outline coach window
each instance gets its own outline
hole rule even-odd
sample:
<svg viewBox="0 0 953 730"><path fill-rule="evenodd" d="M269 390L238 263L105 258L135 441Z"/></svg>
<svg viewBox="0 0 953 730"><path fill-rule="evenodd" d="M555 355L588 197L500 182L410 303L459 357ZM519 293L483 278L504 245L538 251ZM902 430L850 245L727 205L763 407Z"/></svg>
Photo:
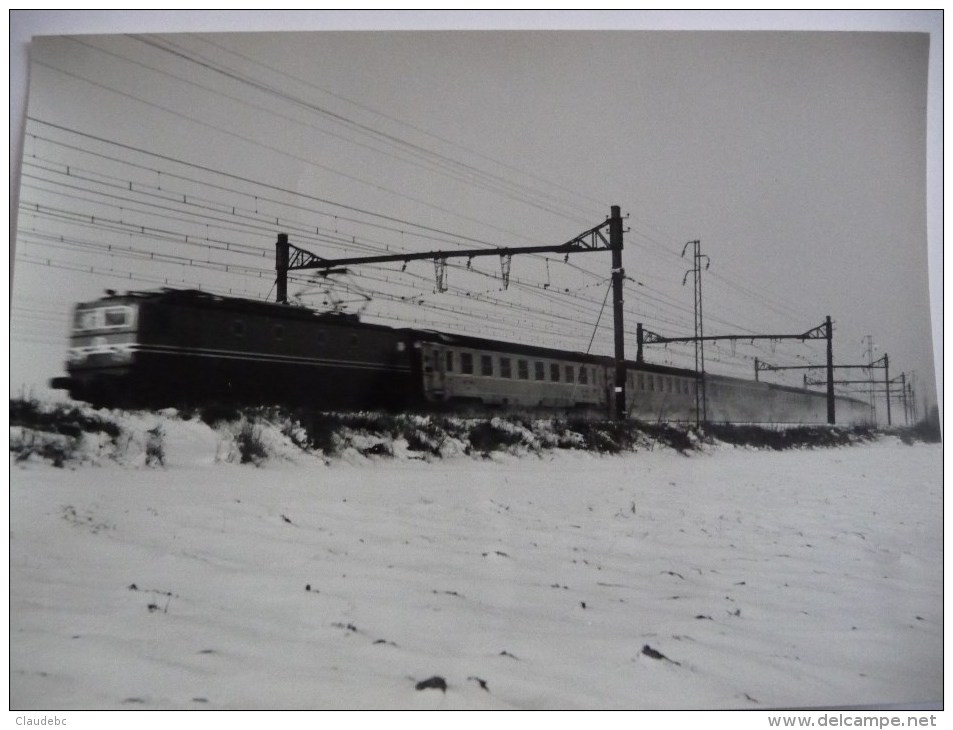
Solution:
<svg viewBox="0 0 953 730"><path fill-rule="evenodd" d="M647 375L648 386L648 390L654 392L655 388L655 380L653 374Z"/></svg>
<svg viewBox="0 0 953 730"><path fill-rule="evenodd" d="M454 371L454 353L451 351L446 351L446 372L450 373Z"/></svg>
<svg viewBox="0 0 953 730"><path fill-rule="evenodd" d="M481 375L486 376L493 376L493 361L492 356L488 355L481 355Z"/></svg>
<svg viewBox="0 0 953 730"><path fill-rule="evenodd" d="M464 374L472 375L474 371L473 366L473 354L468 352L463 352L461 355L461 372Z"/></svg>
<svg viewBox="0 0 953 730"><path fill-rule="evenodd" d="M558 363L552 363L550 366L550 380L557 383L560 379L560 371Z"/></svg>
<svg viewBox="0 0 953 730"><path fill-rule="evenodd" d="M588 368L584 366L580 367L579 374L579 384L588 384L589 379L588 374Z"/></svg>
<svg viewBox="0 0 953 730"><path fill-rule="evenodd" d="M571 383L575 381L574 373L574 369L572 365L565 365L565 379L567 383Z"/></svg>
<svg viewBox="0 0 953 730"><path fill-rule="evenodd" d="M643 373L638 373L638 390L643 391L645 390L645 379Z"/></svg>
<svg viewBox="0 0 953 730"><path fill-rule="evenodd" d="M540 381L545 380L545 366L543 362L536 361L534 364L534 372L535 380Z"/></svg>
<svg viewBox="0 0 953 730"><path fill-rule="evenodd" d="M512 378L511 366L511 362L510 358L500 357L500 377L505 378Z"/></svg>
<svg viewBox="0 0 953 730"><path fill-rule="evenodd" d="M518 378L522 380L529 380L529 374L528 361L524 360L518 360Z"/></svg>

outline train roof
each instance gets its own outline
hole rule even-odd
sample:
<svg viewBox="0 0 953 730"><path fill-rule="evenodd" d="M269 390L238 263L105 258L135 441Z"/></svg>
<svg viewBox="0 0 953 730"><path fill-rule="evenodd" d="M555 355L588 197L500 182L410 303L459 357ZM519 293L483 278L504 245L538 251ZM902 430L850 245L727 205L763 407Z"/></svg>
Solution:
<svg viewBox="0 0 953 730"><path fill-rule="evenodd" d="M290 319L318 319L324 323L355 324L359 322L358 315L338 312L320 312L303 306L220 295L200 290L164 288L157 290L131 291L120 293L108 290L104 297L80 304L81 309L108 303L120 304L138 302L150 302L172 304L180 304L203 308L218 309ZM362 323L366 328L393 329L385 326Z"/></svg>
<svg viewBox="0 0 953 730"><path fill-rule="evenodd" d="M604 364L609 358L602 356L544 347L510 342L505 342L466 335L449 333L433 330L408 330L420 339L431 342L471 349L497 351L504 350L508 353L554 359L570 356L574 359L595 364Z"/></svg>

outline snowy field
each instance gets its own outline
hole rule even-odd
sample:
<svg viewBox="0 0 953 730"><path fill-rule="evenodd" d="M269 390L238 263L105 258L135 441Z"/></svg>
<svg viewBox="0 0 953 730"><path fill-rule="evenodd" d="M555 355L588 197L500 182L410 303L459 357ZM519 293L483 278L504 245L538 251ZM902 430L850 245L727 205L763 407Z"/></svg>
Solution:
<svg viewBox="0 0 953 730"><path fill-rule="evenodd" d="M57 467L39 460L11 461L10 618L10 703L13 710L124 709L731 709L809 708L942 701L942 447L904 444L891 438L853 447L775 452L716 445L686 456L664 446L619 457L572 452L435 459L364 457L352 451L329 461L292 450L257 467L230 462L228 439L199 421L165 420L165 466L148 468L141 458ZM447 688L415 689L419 681L441 677Z"/></svg>

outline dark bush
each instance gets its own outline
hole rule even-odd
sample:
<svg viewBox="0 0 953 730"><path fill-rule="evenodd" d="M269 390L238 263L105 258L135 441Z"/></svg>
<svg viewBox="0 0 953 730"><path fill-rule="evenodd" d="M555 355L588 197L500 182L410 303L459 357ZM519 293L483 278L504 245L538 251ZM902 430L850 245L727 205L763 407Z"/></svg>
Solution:
<svg viewBox="0 0 953 730"><path fill-rule="evenodd" d="M662 423L649 425L640 423L639 429L651 438L683 453L693 450L697 448L697 440L692 438L692 428L685 426L680 427Z"/></svg>
<svg viewBox="0 0 953 730"><path fill-rule="evenodd" d="M439 457L441 447L448 437L447 428L441 424L428 417L423 423L412 421L404 424L402 434L410 451L427 452Z"/></svg>
<svg viewBox="0 0 953 730"><path fill-rule="evenodd" d="M28 460L31 456L35 455L44 460L51 462L54 467L63 468L67 462L74 458L77 443L76 439L68 437L63 441L51 441L43 439L38 439L31 433L29 437L18 443L11 442L11 451L15 453L15 458L18 463Z"/></svg>
<svg viewBox="0 0 953 730"><path fill-rule="evenodd" d="M406 417L387 413L362 412L349 415L345 420L345 425L354 430L362 431L372 435L396 438L401 434Z"/></svg>
<svg viewBox="0 0 953 730"><path fill-rule="evenodd" d="M157 426L147 432L147 438L145 448L145 462L147 466L164 466L165 462L164 437L164 433L161 426Z"/></svg>
<svg viewBox="0 0 953 730"><path fill-rule="evenodd" d="M367 456L393 456L393 451L391 446L385 442L379 442L367 448L361 450L362 455Z"/></svg>
<svg viewBox="0 0 953 730"><path fill-rule="evenodd" d="M267 458L268 454L261 436L261 429L250 422L246 421L242 425L236 437L236 442L239 450L240 458L242 464L251 463L258 465Z"/></svg>
<svg viewBox="0 0 953 730"><path fill-rule="evenodd" d="M337 444L334 437L336 433L343 425L343 419L336 414L307 410L295 412L294 417L302 427L306 434L307 444L312 448L317 449L328 455L334 454L337 450Z"/></svg>
<svg viewBox="0 0 953 730"><path fill-rule="evenodd" d="M514 446L519 444L524 440L521 433L502 428L490 421L481 421L470 427L467 438L472 448L482 452L488 452Z"/></svg>
<svg viewBox="0 0 953 730"><path fill-rule="evenodd" d="M10 399L10 425L28 428L39 431L62 434L78 439L82 433L104 433L114 439L119 436L121 430L119 425L98 415L85 414L74 406L59 405L51 410L44 410L36 400Z"/></svg>
<svg viewBox="0 0 953 730"><path fill-rule="evenodd" d="M877 435L875 430L866 426L844 427L824 425L781 427L773 427L727 424L706 424L703 429L707 435L726 443L778 450L809 447L832 447L849 445L856 442L872 440Z"/></svg>
<svg viewBox="0 0 953 730"><path fill-rule="evenodd" d="M202 421L213 428L219 424L233 422L239 420L241 416L239 409L234 405L222 403L212 403L202 407L199 416Z"/></svg>
<svg viewBox="0 0 953 730"><path fill-rule="evenodd" d="M633 448L639 432L639 424L635 422L609 421L591 421L579 418L569 420L562 431L581 435L584 443L584 448L602 453L613 454L618 454ZM575 444L569 436L563 439L565 445L572 448Z"/></svg>

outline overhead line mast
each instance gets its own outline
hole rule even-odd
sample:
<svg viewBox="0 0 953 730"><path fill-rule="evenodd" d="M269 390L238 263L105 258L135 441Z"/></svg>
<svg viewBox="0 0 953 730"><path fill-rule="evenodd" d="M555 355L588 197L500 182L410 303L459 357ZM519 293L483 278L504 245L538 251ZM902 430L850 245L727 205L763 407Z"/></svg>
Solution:
<svg viewBox="0 0 953 730"><path fill-rule="evenodd" d="M827 420L830 425L835 424L835 404L833 382L833 373L834 369L832 341L833 327L831 317L827 316L824 323L801 334L757 334L678 337L665 337L643 328L642 323L637 323L637 361L641 363L643 345L652 344L685 343L689 342L698 343L704 341L742 341L767 340L777 341L784 340L797 340L802 341L820 339L826 340L826 364L822 366L791 366L791 369L804 369L826 367L827 371ZM760 370L788 368L775 368L761 365ZM759 368L756 363L756 373Z"/></svg>
<svg viewBox="0 0 953 730"><path fill-rule="evenodd" d="M608 251L612 253L612 271L615 357L615 418L622 420L626 416L624 335L623 320L623 285L625 274L622 264L623 226L620 207L614 205L607 220L562 244L554 245L491 248L353 257L333 259L323 258L290 243L287 234L279 233L276 245L277 302L287 304L287 283L289 271L312 269L320 270L322 275L345 272L347 266L393 262L407 262L417 260L434 260L438 273L448 258L472 258L490 256L500 256L504 279L508 279L508 259L517 254L560 253L564 254ZM603 233L608 228L608 241Z"/></svg>

